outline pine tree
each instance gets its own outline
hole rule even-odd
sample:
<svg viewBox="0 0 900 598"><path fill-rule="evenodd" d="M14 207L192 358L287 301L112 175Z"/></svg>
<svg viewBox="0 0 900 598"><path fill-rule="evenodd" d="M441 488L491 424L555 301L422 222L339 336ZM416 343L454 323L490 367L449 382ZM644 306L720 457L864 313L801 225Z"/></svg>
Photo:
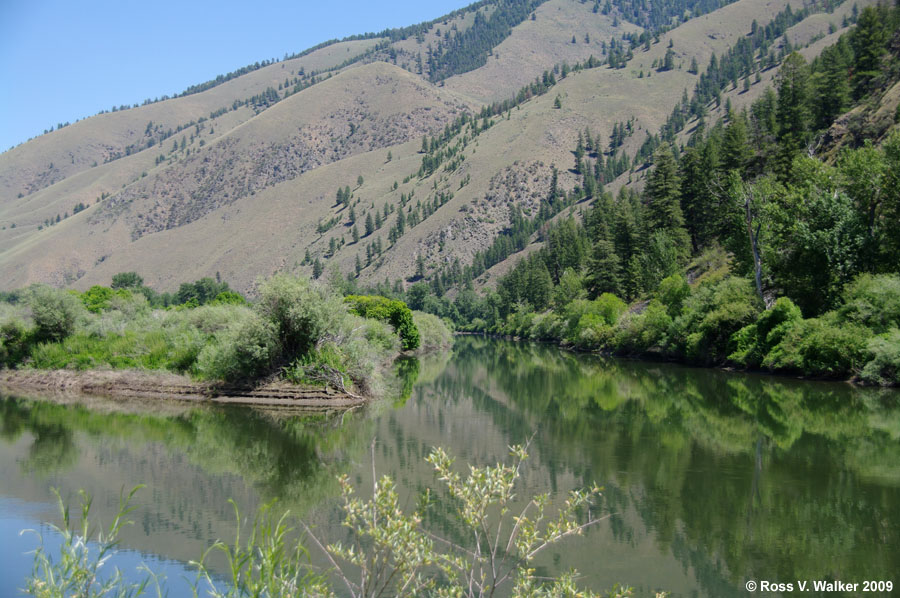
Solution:
<svg viewBox="0 0 900 598"><path fill-rule="evenodd" d="M777 139L780 145L779 170L785 178L789 178L791 165L796 154L806 146L810 120L809 99L809 69L805 60L799 53L793 52L785 58L777 77L777 107L776 111L777 131Z"/></svg>
<svg viewBox="0 0 900 598"><path fill-rule="evenodd" d="M324 268L318 256L313 263L313 270L312 274L314 279L318 279L322 275Z"/></svg>
<svg viewBox="0 0 900 598"><path fill-rule="evenodd" d="M649 230L654 231L658 230L667 232L670 236L679 252L681 258L688 257L690 249L690 239L684 223L684 219L680 203L680 182L675 161L669 145L665 144L658 149L654 157L654 166L648 177L646 188L644 193L648 211L648 224Z"/></svg>
<svg viewBox="0 0 900 598"><path fill-rule="evenodd" d="M606 223L602 221L595 226L595 240L589 262L589 268L586 283L590 297L595 298L604 293L610 293L620 296L622 295L622 283L620 274L621 266L621 261L615 250L615 246L612 240L610 231Z"/></svg>
<svg viewBox="0 0 900 598"><path fill-rule="evenodd" d="M736 170L743 176L752 156L752 152L748 142L746 115L742 114L736 115L732 113L729 117L729 122L722 137L721 165L724 170Z"/></svg>
<svg viewBox="0 0 900 598"><path fill-rule="evenodd" d="M375 228L374 223L371 212L367 212L365 224L365 236L369 236L374 232Z"/></svg>
<svg viewBox="0 0 900 598"><path fill-rule="evenodd" d="M424 259L422 254L420 253L417 258L415 275L416 279L420 280L425 277L425 264Z"/></svg>

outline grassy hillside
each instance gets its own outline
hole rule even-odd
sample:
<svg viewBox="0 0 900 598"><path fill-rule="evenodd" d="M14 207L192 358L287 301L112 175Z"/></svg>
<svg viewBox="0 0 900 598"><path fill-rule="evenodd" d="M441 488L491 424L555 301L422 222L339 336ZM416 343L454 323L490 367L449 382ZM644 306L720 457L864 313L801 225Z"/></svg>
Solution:
<svg viewBox="0 0 900 598"><path fill-rule="evenodd" d="M422 136L438 136L464 113L476 116L484 102L511 97L518 88L563 62L571 65L592 55L602 58L603 43L642 30L613 14L607 16L576 0L548 0L496 47L485 66L433 85L403 58L455 31L464 33L475 21L475 11L457 13L387 47L377 38L335 43L303 56L263 67L199 93L94 117L38 138L0 155L0 276L6 289L41 281L83 288L108 281L113 273L138 269L150 285L167 290L182 281L218 273L241 291L250 290L256 277L279 271L312 271L314 260L345 275L357 272L362 283L415 279L423 261L426 275L457 260L464 266L508 226L512 205L532 217L549 190L554 166L563 190L575 185L573 149L579 133L588 130L605 144L617 123L631 122L632 131L619 150L633 156L649 133L656 133L687 90L690 95L699 77L687 71L693 59L704 69L713 53L720 55L748 33L754 20L763 25L786 6L789 0L742 0L686 22L636 48L623 69L603 66L567 73L555 71L556 85L505 113L468 121L440 147L457 152L431 172L422 172ZM788 32L793 44L801 43L840 24L851 8L847 2L832 15L813 15ZM775 73L771 68L749 91L725 90L736 107L751 101ZM625 174L608 187L641 183L641 171ZM311 73L340 66L356 56L362 60L320 76L312 86ZM408 223L400 237L391 238L401 209ZM349 186L352 197L346 206L336 203L336 191ZM385 220L379 229L365 235L366 218L377 219ZM804 50L815 55L836 33ZM672 70L659 70L668 52L674 55ZM106 162L132 145L132 154ZM488 18L492 4L477 9Z"/></svg>

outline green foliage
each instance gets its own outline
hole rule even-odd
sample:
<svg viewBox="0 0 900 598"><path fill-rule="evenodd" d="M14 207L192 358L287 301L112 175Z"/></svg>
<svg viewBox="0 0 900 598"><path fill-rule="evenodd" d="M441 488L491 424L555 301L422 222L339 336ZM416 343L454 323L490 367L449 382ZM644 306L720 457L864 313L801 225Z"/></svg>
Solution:
<svg viewBox="0 0 900 598"><path fill-rule="evenodd" d="M69 292L55 289L45 285L35 285L28 290L28 303L35 326L35 339L41 341L59 341L64 339L74 332L79 319L83 317L85 310L81 302L76 296Z"/></svg>
<svg viewBox="0 0 900 598"><path fill-rule="evenodd" d="M352 311L360 316L390 323L399 334L403 350L414 350L420 346L420 334L413 317L413 313L406 304L400 301L378 296L363 296L353 295L345 298L346 302L350 304Z"/></svg>
<svg viewBox="0 0 900 598"><path fill-rule="evenodd" d="M118 298L122 300L128 301L132 299L132 294L128 289L123 287L116 289L96 285L81 294L81 300L87 310L93 313L98 313L101 311L111 309L114 298Z"/></svg>
<svg viewBox="0 0 900 598"><path fill-rule="evenodd" d="M198 355L196 370L201 377L211 380L223 380L231 382L258 379L269 373L281 355L281 351L276 324L255 314L230 326L216 336L214 342L206 345Z"/></svg>
<svg viewBox="0 0 900 598"><path fill-rule="evenodd" d="M440 318L434 315L418 311L412 312L413 322L419 333L420 340L419 351L426 352L449 349L453 344L453 339L452 332L445 322Z"/></svg>
<svg viewBox="0 0 900 598"><path fill-rule="evenodd" d="M804 320L788 330L781 341L773 347L763 361L763 366L775 370L800 372L806 375L835 378L846 378L858 373L866 363L868 342L872 335L871 331L858 325L837 323L832 316Z"/></svg>
<svg viewBox="0 0 900 598"><path fill-rule="evenodd" d="M626 316L619 327L615 340L616 349L621 352L636 354L664 353L669 331L674 323L667 307L657 299L652 299L642 313Z"/></svg>
<svg viewBox="0 0 900 598"><path fill-rule="evenodd" d="M729 352L730 340L732 335L755 319L760 310L760 302L751 285L745 278L730 277L716 283L701 285L685 301L682 313L675 321L674 330L676 335L675 344L687 359L694 362L710 364L723 362Z"/></svg>
<svg viewBox="0 0 900 598"><path fill-rule="evenodd" d="M143 278L135 272L123 272L113 275L111 286L114 289L136 289L143 286Z"/></svg>
<svg viewBox="0 0 900 598"><path fill-rule="evenodd" d="M667 277L660 282L657 292L658 299L666 308L670 316L675 317L681 312L682 306L685 300L690 294L690 288L684 276L679 272Z"/></svg>
<svg viewBox="0 0 900 598"><path fill-rule="evenodd" d="M887 332L870 339L867 346L869 358L859 375L860 379L866 383L886 386L900 384L900 329L895 328Z"/></svg>
<svg viewBox="0 0 900 598"><path fill-rule="evenodd" d="M743 328L734 334L732 340L736 350L729 356L729 360L733 361L744 367L759 367L772 348L779 344L790 331L802 321L802 315L800 310L789 298L783 297L778 299L772 307L761 313L756 322Z"/></svg>
<svg viewBox="0 0 900 598"><path fill-rule="evenodd" d="M324 286L314 283L308 279L291 277L283 274L277 274L259 285L259 299L255 307L259 314L274 325L280 347L279 353L288 361L307 354L319 343L327 337L342 329L341 325L348 313L339 296Z"/></svg>
<svg viewBox="0 0 900 598"><path fill-rule="evenodd" d="M31 332L24 320L14 316L0 320L0 367L13 367L22 362L30 350Z"/></svg>
<svg viewBox="0 0 900 598"><path fill-rule="evenodd" d="M214 279L209 277L204 277L192 283L182 283L177 293L177 298L178 302L183 304L193 301L195 305L203 305L212 301L222 292L230 291L228 284L224 282L218 282Z"/></svg>
<svg viewBox="0 0 900 598"><path fill-rule="evenodd" d="M900 328L900 275L895 274L885 275L876 275L864 274L855 279L846 289L843 296L843 304L838 311L840 318L845 321L865 326L877 334L885 333L892 329Z"/></svg>
<svg viewBox="0 0 900 598"><path fill-rule="evenodd" d="M214 305L247 305L246 299L238 293L233 291L223 291L216 295L210 304Z"/></svg>

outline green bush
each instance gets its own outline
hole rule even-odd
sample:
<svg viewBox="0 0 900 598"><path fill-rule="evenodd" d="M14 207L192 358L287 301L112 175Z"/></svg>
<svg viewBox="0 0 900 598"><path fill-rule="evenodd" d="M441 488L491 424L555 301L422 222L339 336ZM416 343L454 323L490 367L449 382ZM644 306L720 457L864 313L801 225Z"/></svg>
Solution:
<svg viewBox="0 0 900 598"><path fill-rule="evenodd" d="M27 325L23 320L16 318L10 318L0 323L0 367L12 367L22 362L28 354L30 347L30 331Z"/></svg>
<svg viewBox="0 0 900 598"><path fill-rule="evenodd" d="M859 325L838 323L833 315L826 314L822 317L800 321L789 330L780 341L771 349L762 362L763 367L774 370L799 371L806 375L839 378L852 376L860 371L865 363L868 355L867 344L872 335L871 331Z"/></svg>
<svg viewBox="0 0 900 598"><path fill-rule="evenodd" d="M627 305L620 299L616 296L610 293L603 293L598 298L593 301L597 309L596 314L603 318L604 322L609 326L615 325L620 317L627 310Z"/></svg>
<svg viewBox="0 0 900 598"><path fill-rule="evenodd" d="M550 311L535 315L532 322L531 339L545 341L560 340L564 337L565 331L565 325L563 320L555 312Z"/></svg>
<svg viewBox="0 0 900 598"><path fill-rule="evenodd" d="M69 292L60 290L44 285L34 285L28 291L28 302L35 325L35 331L36 339L42 341L59 341L71 335L75 330L78 320L84 316L85 309L78 297Z"/></svg>
<svg viewBox="0 0 900 598"><path fill-rule="evenodd" d="M390 299L380 296L365 296L351 295L344 299L351 307L352 311L360 316L390 323L400 336L403 350L413 350L419 347L420 341L420 335L413 318L412 312L404 302Z"/></svg>
<svg viewBox="0 0 900 598"><path fill-rule="evenodd" d="M679 339L675 344L675 348L690 361L702 363L721 363L729 353L731 339L733 334L754 321L761 308L761 304L748 280L737 277L727 277L717 282L701 285L685 300L682 312L673 325L673 338Z"/></svg>
<svg viewBox="0 0 900 598"><path fill-rule="evenodd" d="M326 287L314 283L308 279L297 278L282 274L277 274L260 284L259 291L260 297L256 307L257 312L266 320L274 324L282 355L289 360L307 354L334 331L342 329L342 323L347 317L347 309L340 297Z"/></svg>
<svg viewBox="0 0 900 598"><path fill-rule="evenodd" d="M247 305L247 301L243 296L236 292L228 290L219 293L210 303L213 305Z"/></svg>
<svg viewBox="0 0 900 598"><path fill-rule="evenodd" d="M270 372L279 356L278 328L276 324L258 315L254 315L239 322L216 335L215 341L206 345L199 353L197 358L196 371L203 379L222 380L231 382L252 380L262 377Z"/></svg>
<svg viewBox="0 0 900 598"><path fill-rule="evenodd" d="M604 293L594 300L577 299L566 305L563 311L563 317L565 321L565 339L574 344L579 344L579 324L584 316L590 314L598 317L608 326L614 326L618 320L628 307L622 300L610 293Z"/></svg>
<svg viewBox="0 0 900 598"><path fill-rule="evenodd" d="M690 287L684 276L680 272L667 277L660 282L657 294L658 299L666 308L670 316L675 317L680 314L684 301L690 294Z"/></svg>
<svg viewBox="0 0 900 598"><path fill-rule="evenodd" d="M114 299L118 298L121 306L121 300L130 300L132 296L131 292L125 288L113 290L112 288L95 285L80 295L81 300L87 310L92 313L99 313L112 307Z"/></svg>
<svg viewBox="0 0 900 598"><path fill-rule="evenodd" d="M788 297L780 297L771 308L761 313L756 322L741 329L732 336L732 344L736 349L729 355L728 359L744 367L759 367L770 350L781 342L784 338L803 318L800 310Z"/></svg>
<svg viewBox="0 0 900 598"><path fill-rule="evenodd" d="M867 347L870 357L860 373L860 379L866 383L886 386L900 384L900 330L895 328L884 334L875 337L869 340Z"/></svg>
<svg viewBox="0 0 900 598"><path fill-rule="evenodd" d="M877 334L888 332L891 328L900 328L900 275L895 274L885 275L877 275L863 274L846 287L844 294L844 305L837 311L842 320L866 326Z"/></svg>
<svg viewBox="0 0 900 598"><path fill-rule="evenodd" d="M585 313L579 320L576 326L572 339L575 346L582 350L600 350L609 347L614 337L614 329L605 318L600 315L592 313Z"/></svg>
<svg viewBox="0 0 900 598"><path fill-rule="evenodd" d="M453 345L453 338L452 333L444 321L436 316L422 312L414 311L412 314L414 323L420 335L420 344L419 349L424 352L447 349Z"/></svg>
<svg viewBox="0 0 900 598"><path fill-rule="evenodd" d="M630 314L621 319L615 341L616 349L621 352L632 353L646 353L650 352L659 353L664 351L667 337L673 321L666 306L660 300L654 299L649 303L641 314Z"/></svg>

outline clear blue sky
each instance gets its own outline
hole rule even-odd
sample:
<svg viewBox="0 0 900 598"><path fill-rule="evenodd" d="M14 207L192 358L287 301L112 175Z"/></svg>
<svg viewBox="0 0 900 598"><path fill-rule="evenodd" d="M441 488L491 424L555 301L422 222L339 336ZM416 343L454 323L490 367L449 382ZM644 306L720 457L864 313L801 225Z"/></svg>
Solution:
<svg viewBox="0 0 900 598"><path fill-rule="evenodd" d="M160 0L133 2L129 0L0 0L0 153L60 122L73 121L119 105L141 103L144 99L183 92L185 88L260 60L282 57L327 40L430 20L469 4L474 0L333 0L324 2L271 0L243 2L221 1Z"/></svg>

